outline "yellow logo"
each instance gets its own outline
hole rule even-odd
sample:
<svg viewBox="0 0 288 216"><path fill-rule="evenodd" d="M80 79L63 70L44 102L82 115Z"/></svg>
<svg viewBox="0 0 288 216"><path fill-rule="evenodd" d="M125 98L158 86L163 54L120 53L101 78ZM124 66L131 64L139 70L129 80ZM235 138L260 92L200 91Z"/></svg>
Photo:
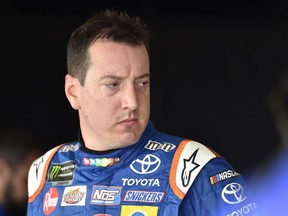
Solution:
<svg viewBox="0 0 288 216"><path fill-rule="evenodd" d="M121 209L121 216L157 216L158 208L159 207L153 206L133 206L123 205Z"/></svg>

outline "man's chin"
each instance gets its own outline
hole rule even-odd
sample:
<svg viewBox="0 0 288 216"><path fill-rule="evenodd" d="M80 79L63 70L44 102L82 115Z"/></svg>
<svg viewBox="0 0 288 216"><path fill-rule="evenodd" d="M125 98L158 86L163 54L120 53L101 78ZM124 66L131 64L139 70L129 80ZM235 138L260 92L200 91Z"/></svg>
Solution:
<svg viewBox="0 0 288 216"><path fill-rule="evenodd" d="M140 137L141 136L137 136L134 134L125 134L125 136L124 136L120 139L118 140L120 141L119 144L119 145L123 147L127 147L133 145L137 143Z"/></svg>

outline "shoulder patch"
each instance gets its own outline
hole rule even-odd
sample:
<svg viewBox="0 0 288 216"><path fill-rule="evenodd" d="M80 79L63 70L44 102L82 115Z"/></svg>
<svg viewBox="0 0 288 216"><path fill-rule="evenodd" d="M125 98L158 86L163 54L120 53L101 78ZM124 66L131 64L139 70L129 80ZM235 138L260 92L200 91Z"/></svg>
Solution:
<svg viewBox="0 0 288 216"><path fill-rule="evenodd" d="M29 202L31 202L35 199L42 189L45 183L46 174L48 169L49 164L52 158L55 154L59 148L61 148L64 144L57 146L52 149L48 151L43 155L34 161L30 167L28 175L28 190Z"/></svg>
<svg viewBox="0 0 288 216"><path fill-rule="evenodd" d="M212 160L211 159L219 156L204 145L200 143L190 140L186 139L181 142L176 151L173 159L171 168L170 173L169 182L172 189L176 196L177 196L181 199L183 199L185 195L188 191L195 179L198 174L208 161Z"/></svg>

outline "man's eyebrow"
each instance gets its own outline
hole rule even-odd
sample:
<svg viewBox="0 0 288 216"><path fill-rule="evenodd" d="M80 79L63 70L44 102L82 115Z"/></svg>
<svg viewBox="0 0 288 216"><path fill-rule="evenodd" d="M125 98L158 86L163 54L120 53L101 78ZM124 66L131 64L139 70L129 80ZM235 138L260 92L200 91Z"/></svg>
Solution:
<svg viewBox="0 0 288 216"><path fill-rule="evenodd" d="M120 76L109 74L105 75L104 75L98 78L100 81L105 79L109 79L122 80L126 78L122 76ZM135 78L138 79L144 78L146 77L150 77L150 73L149 72L145 73Z"/></svg>
<svg viewBox="0 0 288 216"><path fill-rule="evenodd" d="M150 73L148 72L146 73L141 75L135 78L138 79L145 78L146 77L150 77Z"/></svg>
<svg viewBox="0 0 288 216"><path fill-rule="evenodd" d="M110 74L106 74L108 75L104 75L98 78L100 81L106 79L112 79L123 80L124 78L125 77Z"/></svg>

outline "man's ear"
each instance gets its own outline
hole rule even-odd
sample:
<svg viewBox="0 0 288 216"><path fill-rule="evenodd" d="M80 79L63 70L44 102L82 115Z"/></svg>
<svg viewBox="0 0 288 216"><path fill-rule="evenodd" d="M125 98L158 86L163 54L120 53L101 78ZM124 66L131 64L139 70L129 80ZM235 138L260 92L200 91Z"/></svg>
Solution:
<svg viewBox="0 0 288 216"><path fill-rule="evenodd" d="M68 73L65 77L65 93L68 100L73 109L78 110L80 107L79 94L78 96L80 84L77 78L76 78L69 74Z"/></svg>

